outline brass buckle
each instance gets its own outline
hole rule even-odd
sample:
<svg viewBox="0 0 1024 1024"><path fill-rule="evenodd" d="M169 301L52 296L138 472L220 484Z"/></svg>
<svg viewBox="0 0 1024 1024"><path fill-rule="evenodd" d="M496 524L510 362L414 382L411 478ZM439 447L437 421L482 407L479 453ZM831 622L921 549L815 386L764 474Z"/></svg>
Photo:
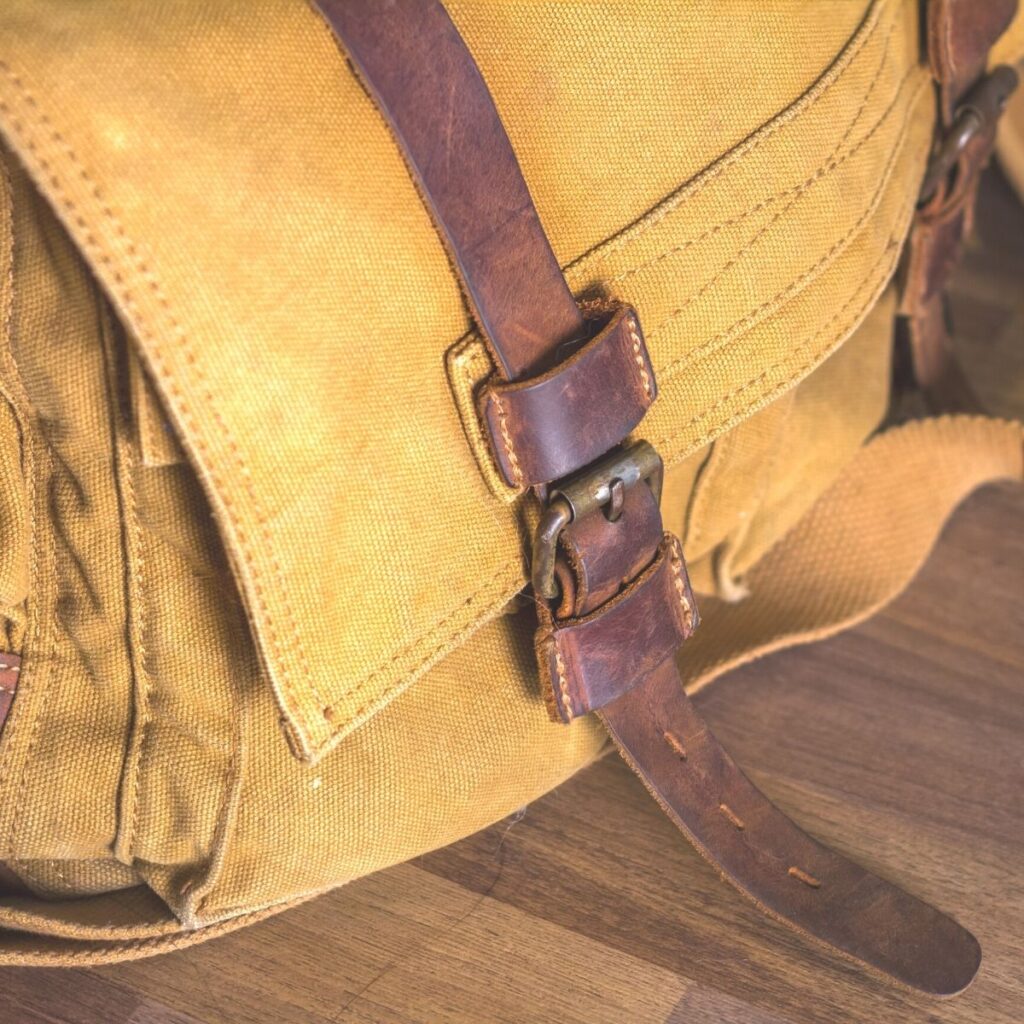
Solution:
<svg viewBox="0 0 1024 1024"><path fill-rule="evenodd" d="M614 522L620 517L626 489L644 481L650 487L656 500L660 502L664 472L663 462L655 449L647 441L638 441L627 448L615 450L579 472L551 486L548 505L539 522L533 545L531 577L535 594L550 601L558 597L558 590L555 580L555 566L558 539L564 529L576 519L601 508L609 520Z"/></svg>
<svg viewBox="0 0 1024 1024"><path fill-rule="evenodd" d="M992 128L1004 109L1008 99L1019 83L1017 72L1007 64L995 68L974 87L956 110L953 121L930 161L921 188L921 203L932 197L945 177L952 171L964 149L981 132Z"/></svg>

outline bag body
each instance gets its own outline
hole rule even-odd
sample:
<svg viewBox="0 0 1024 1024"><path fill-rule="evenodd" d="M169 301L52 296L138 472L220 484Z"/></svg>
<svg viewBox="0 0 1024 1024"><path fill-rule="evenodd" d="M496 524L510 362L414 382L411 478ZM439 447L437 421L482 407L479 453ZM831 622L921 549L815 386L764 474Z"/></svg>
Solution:
<svg viewBox="0 0 1024 1024"><path fill-rule="evenodd" d="M12 0L0 16L2 423L3 622L21 670L0 743L0 824L8 884L0 905L0 963L78 963L147 955L210 936L474 832L547 792L602 752L608 737L595 716L552 722L536 679L533 612L517 599L527 577L523 536L536 525L528 494L507 481L476 404L495 362L464 308L457 276L390 133L317 12L298 2L68 5ZM666 462L662 519L683 541L703 620L678 665L690 693L742 660L859 621L897 593L916 570L954 503L980 482L1021 476L1021 426L972 416L923 420L875 436L889 409L898 262L914 218L937 117L932 75L921 59L918 4L896 0L840 0L821 18L796 2L733 4L728 13L659 3L610 5L459 3L448 10L493 96L555 255L574 294L638 307L659 393L642 426ZM1020 15L999 43L1002 60L1024 55Z"/></svg>

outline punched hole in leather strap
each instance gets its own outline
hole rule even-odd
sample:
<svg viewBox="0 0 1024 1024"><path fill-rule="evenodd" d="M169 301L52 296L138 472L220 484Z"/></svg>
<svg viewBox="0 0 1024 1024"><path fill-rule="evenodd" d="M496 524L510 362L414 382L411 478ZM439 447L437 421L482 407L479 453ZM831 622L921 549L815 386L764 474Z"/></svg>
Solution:
<svg viewBox="0 0 1024 1024"><path fill-rule="evenodd" d="M515 487L529 487L559 479L596 460L624 439L637 426L657 395L654 371L634 308L617 304L595 321L601 325L594 337L565 360L540 376L512 382L490 381L480 395L481 416L488 429L494 457L507 483Z"/></svg>

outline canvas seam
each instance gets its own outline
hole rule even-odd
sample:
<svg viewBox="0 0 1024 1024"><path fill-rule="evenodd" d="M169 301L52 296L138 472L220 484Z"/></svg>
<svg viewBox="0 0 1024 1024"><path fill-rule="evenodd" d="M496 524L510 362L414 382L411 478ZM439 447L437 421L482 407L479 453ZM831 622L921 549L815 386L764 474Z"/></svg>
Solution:
<svg viewBox="0 0 1024 1024"><path fill-rule="evenodd" d="M886 167L880 177L879 184L860 217L816 262L770 297L694 349L669 362L661 371L667 380L704 357L713 354L716 348L743 333L781 300L785 300L796 294L817 277L819 273L837 255L844 250L852 238L859 233L874 212L887 184L895 156L901 153L905 132L906 117L927 81L923 78L916 90L906 102L903 124L894 141L893 151ZM692 302L699 298L745 255L752 250L771 226L796 203L795 198L789 206L777 213L775 218L759 231L746 246L736 253L718 274L669 313L652 328L647 337L653 338L672 321L682 315ZM866 143L897 108L903 90L917 68L912 66L903 77L891 104L849 156Z"/></svg>
<svg viewBox="0 0 1024 1024"><path fill-rule="evenodd" d="M159 283L116 216L104 200L98 187L73 150L7 63L0 59L0 68L28 106L37 112L40 123L48 129L54 142L62 147L99 204L103 215L124 243L127 254L135 260L135 270L146 283L166 314L188 363L193 369L214 419L234 457L248 494L270 558L306 681L321 706L326 703L312 678L287 594L288 590L270 539L266 518L241 451L215 405L203 372L184 330L175 318ZM179 412L195 444L210 463L209 447L199 432L185 397L165 363L159 339L139 309L123 276L115 267L115 261L98 241L50 165L8 104L0 99L0 111L8 114L13 130L19 133L41 168L49 177L49 182L100 261L109 266L123 303L130 310L151 342L153 362L159 375L175 398ZM205 468L216 487L216 493L233 527L252 579L252 587L277 656L282 683L307 738L310 733L309 722L294 689L273 618L269 613L263 594L262 575L250 550L247 530L243 528L215 469L209 464Z"/></svg>
<svg viewBox="0 0 1024 1024"><path fill-rule="evenodd" d="M735 397L755 386L774 371L789 362L789 358L795 352L806 348L810 342L805 342L786 352L787 357L776 361L746 383L720 397L717 401L687 422L675 428L675 434L681 434ZM880 196L888 181L891 170L902 151L905 135L894 149L886 171L882 177L877 195ZM856 290L843 306L818 330L810 341L816 340L833 324L856 295ZM783 383L787 385L798 379L809 367L802 366ZM672 438L665 437L654 443L655 447L672 444ZM708 435L693 442L694 447L698 447L712 438ZM865 222L874 211L872 208L877 204L871 203L866 215L858 220ZM886 248L887 252L900 243L891 238ZM928 83L928 79L923 79L917 90L918 95ZM773 387L765 394L772 394L778 391L777 387ZM905 211L900 219L900 222L906 218ZM910 105L916 102L916 94ZM870 279L870 270L865 280ZM766 396L762 395L754 404ZM735 413L729 419L735 418Z"/></svg>
<svg viewBox="0 0 1024 1024"><path fill-rule="evenodd" d="M248 726L248 716L245 706L236 699L233 717L238 726L233 730L231 755L224 771L224 789L214 829L210 841L209 862L206 875L191 892L191 908L186 905L187 927L196 928L201 926L201 915L216 888L227 859L227 848L243 788L245 761L245 739Z"/></svg>
<svg viewBox="0 0 1024 1024"><path fill-rule="evenodd" d="M766 391L757 395L748 405L733 413L729 418L742 417L765 398L785 390L818 362L821 357L834 343L834 338L825 345L815 350L811 358L799 367L789 376L778 382ZM791 350L791 353L806 350L823 336L826 332L859 297L874 276L869 272L849 298L821 329L812 338ZM708 411L712 411L758 384L774 370L788 362L780 360L746 384L733 390L721 399ZM843 335L860 316L865 308L861 306L847 324L836 333L838 337ZM682 429L694 425L706 416L702 413L689 421ZM695 440L698 447L712 438L709 434ZM884 267L885 272L881 276L882 284L887 280L892 268ZM891 240L887 249L890 253L900 245ZM669 443L669 439L663 439L655 443L655 448Z"/></svg>
<svg viewBox="0 0 1024 1024"><path fill-rule="evenodd" d="M137 462L125 435L124 424L118 410L114 364L117 339L102 295L98 295L105 362L105 389L112 428L112 445L118 498L124 519L123 547L126 564L126 588L125 598L129 647L128 656L136 697L134 730L125 757L125 784L132 788L122 799L130 800L131 817L128 835L122 837L119 826L114 848L128 858L134 857L142 811L142 775L151 735L153 681L148 669L146 597L144 544L138 510L135 482Z"/></svg>
<svg viewBox="0 0 1024 1024"><path fill-rule="evenodd" d="M494 583L504 575L518 569L517 562L508 562L482 586L462 602L443 619L432 627L431 631L393 654L338 699L336 706L363 690L396 662L416 649L436 640L438 632L461 614L481 594L491 589ZM415 665L407 670L410 676L414 676L452 641L452 635L446 637ZM351 722L357 722L375 703L386 699L394 692L400 690L404 684L396 684L355 711L351 717ZM318 751L327 747L336 738L333 733L318 744L314 749Z"/></svg>
<svg viewBox="0 0 1024 1024"><path fill-rule="evenodd" d="M886 36L879 66L869 83L859 106L842 135L824 161L802 182L792 187L770 195L741 213L719 222L696 236L666 250L647 261L633 266L614 276L603 280L607 284L620 283L718 234L724 229L737 225L782 199L792 199L761 231L766 231L791 208L796 199L857 153L884 118L885 114L875 123L871 131L860 140L855 147L839 156L842 150L867 107L873 92L888 64L889 49L893 33L898 23L897 19L893 18ZM912 65L908 72L916 70L916 65ZM742 250L733 257L738 260Z"/></svg>
<svg viewBox="0 0 1024 1024"><path fill-rule="evenodd" d="M749 135L710 167L657 204L655 208L611 239L583 254L571 263L571 267L598 264L671 216L689 200L698 195L739 161L753 152L779 131L809 113L841 80L865 47L874 37L881 23L881 14L888 5L884 0L876 0L867 16L867 20L873 19L869 28L861 27L838 58L819 76L814 85L791 104Z"/></svg>

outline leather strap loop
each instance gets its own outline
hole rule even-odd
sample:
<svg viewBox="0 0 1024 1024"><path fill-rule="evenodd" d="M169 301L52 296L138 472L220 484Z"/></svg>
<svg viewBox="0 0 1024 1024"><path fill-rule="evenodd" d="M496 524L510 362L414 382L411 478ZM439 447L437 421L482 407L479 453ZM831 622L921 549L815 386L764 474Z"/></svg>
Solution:
<svg viewBox="0 0 1024 1024"><path fill-rule="evenodd" d="M491 383L480 395L481 416L489 429L496 461L508 483L517 487L528 487L557 480L596 460L625 438L637 426L656 396L655 376L635 311L629 306L617 306L595 337L570 357L541 376L511 383Z"/></svg>
<svg viewBox="0 0 1024 1024"><path fill-rule="evenodd" d="M620 516L612 521L605 515L584 516L573 521L562 533L559 539L560 556L556 570L562 592L555 619L562 620L585 616L610 600L630 581L636 578L654 559L664 534L658 501L649 486L626 488Z"/></svg>
<svg viewBox="0 0 1024 1024"><path fill-rule="evenodd" d="M1016 12L1018 0L926 0L926 25L928 60L938 87L940 120L944 127L951 126L959 103L986 71L990 52L994 44L1010 25Z"/></svg>
<svg viewBox="0 0 1024 1024"><path fill-rule="evenodd" d="M914 221L905 253L899 336L909 356L914 379L932 412L978 412L982 408L953 352L947 324L944 290L960 257L963 239L971 230L974 204L981 175L993 151L998 110L983 81L991 48L1010 23L1017 8L1017 0L928 0L926 10L928 58L937 87L940 127L944 132L957 132L956 117L974 89L985 99L972 111L977 123L970 135L964 137L955 158L952 185L931 166L923 184L924 202ZM1008 78L1012 90L1013 73L1003 67L994 78Z"/></svg>
<svg viewBox="0 0 1024 1024"><path fill-rule="evenodd" d="M700 622L678 539L666 533L653 563L610 601L583 618L555 621L543 603L539 604L540 627L537 633L536 645L546 703L553 718L566 722L583 714L600 709L643 680L676 652Z"/></svg>

